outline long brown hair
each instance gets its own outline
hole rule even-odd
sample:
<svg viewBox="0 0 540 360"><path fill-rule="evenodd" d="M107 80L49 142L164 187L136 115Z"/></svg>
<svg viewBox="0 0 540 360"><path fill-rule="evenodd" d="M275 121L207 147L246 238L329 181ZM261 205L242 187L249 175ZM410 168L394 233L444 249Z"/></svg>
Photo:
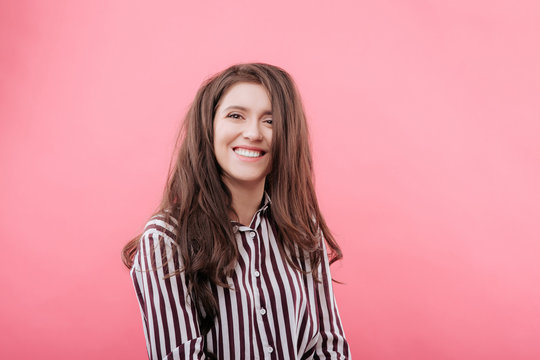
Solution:
<svg viewBox="0 0 540 360"><path fill-rule="evenodd" d="M239 82L257 83L265 87L271 99L273 124L271 152L272 165L265 184L265 191L270 195L272 219L282 248L289 250L286 258L290 265L301 271L297 264L302 250L310 254L311 268L315 270L322 260L320 242L322 233L329 249L331 263L343 257L341 251L329 230L319 209L313 183L312 163L307 124L302 102L293 79L282 68L262 63L251 63L234 65L205 81L197 93L185 118L179 140L181 144L174 166L170 172L158 213L165 215L167 222L172 217L178 221L173 257L180 257L183 267L170 277L184 271L189 295L196 306L201 333L205 335L211 328L218 311L217 303L211 291L210 283L228 288L226 277L232 274L237 260L238 252L231 223L228 215L231 210L231 193L222 181L221 170L215 157L213 146L213 120L219 100L231 86ZM121 257L125 265L130 269L140 240L141 233L124 246Z"/></svg>

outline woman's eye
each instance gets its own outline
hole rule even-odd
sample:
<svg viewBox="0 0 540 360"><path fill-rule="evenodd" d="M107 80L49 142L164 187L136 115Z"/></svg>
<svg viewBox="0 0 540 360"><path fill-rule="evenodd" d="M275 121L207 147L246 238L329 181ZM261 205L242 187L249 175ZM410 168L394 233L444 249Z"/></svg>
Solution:
<svg viewBox="0 0 540 360"><path fill-rule="evenodd" d="M263 121L271 125L272 123L272 119L267 119Z"/></svg>
<svg viewBox="0 0 540 360"><path fill-rule="evenodd" d="M226 116L232 118L236 119L240 119L241 117L241 115L236 113L232 113Z"/></svg>

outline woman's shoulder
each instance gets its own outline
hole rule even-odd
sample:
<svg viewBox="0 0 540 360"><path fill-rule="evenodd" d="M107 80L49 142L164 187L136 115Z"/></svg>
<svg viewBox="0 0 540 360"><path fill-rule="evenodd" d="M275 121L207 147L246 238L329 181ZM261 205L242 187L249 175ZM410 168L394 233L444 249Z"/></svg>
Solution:
<svg viewBox="0 0 540 360"><path fill-rule="evenodd" d="M146 223L143 231L140 237L138 246L134 258L132 269L142 269L147 268L151 265L158 269L164 260L161 255L168 253L167 249L171 249L177 245L176 238L176 228L177 220L164 211L161 211L151 216Z"/></svg>
<svg viewBox="0 0 540 360"><path fill-rule="evenodd" d="M154 236L156 235L163 236L164 240L173 242L176 237L177 231L177 227L178 221L166 210L165 210L153 215L145 225L142 235L143 238L150 235Z"/></svg>

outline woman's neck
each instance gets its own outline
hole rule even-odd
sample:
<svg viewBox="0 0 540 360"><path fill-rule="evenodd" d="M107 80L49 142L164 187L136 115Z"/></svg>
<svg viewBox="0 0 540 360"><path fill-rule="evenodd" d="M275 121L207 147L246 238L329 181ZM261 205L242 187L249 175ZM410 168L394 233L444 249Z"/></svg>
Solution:
<svg viewBox="0 0 540 360"><path fill-rule="evenodd" d="M239 221L242 225L249 226L254 214L256 213L260 206L264 192L264 181L261 182L252 186L247 186L244 184L230 183L226 180L225 182L231 193L232 199L232 207L238 216L238 220L234 218L234 214L229 214L231 219Z"/></svg>

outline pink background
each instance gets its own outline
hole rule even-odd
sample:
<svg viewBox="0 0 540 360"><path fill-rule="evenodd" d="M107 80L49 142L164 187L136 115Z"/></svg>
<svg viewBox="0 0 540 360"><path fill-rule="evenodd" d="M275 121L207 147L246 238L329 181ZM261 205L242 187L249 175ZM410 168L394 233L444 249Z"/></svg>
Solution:
<svg viewBox="0 0 540 360"><path fill-rule="evenodd" d="M344 251L345 259L333 267L333 276L347 284L334 286L345 330L355 359L540 359L540 7L538 1L295 1L239 1L152 1L3 1L0 10L1 62L0 105L0 138L1 314L0 359L146 359L141 319L129 275L120 262L120 248L141 230L160 198L180 120L203 79L235 62L262 61L285 67L297 80L311 123L318 191L322 209Z"/></svg>

